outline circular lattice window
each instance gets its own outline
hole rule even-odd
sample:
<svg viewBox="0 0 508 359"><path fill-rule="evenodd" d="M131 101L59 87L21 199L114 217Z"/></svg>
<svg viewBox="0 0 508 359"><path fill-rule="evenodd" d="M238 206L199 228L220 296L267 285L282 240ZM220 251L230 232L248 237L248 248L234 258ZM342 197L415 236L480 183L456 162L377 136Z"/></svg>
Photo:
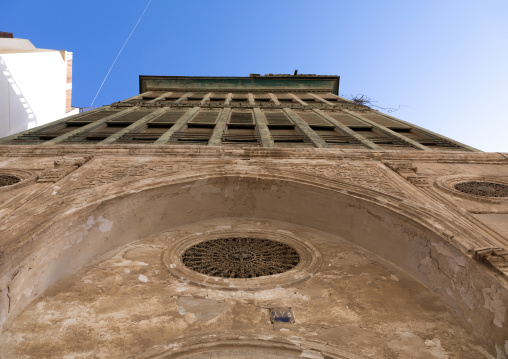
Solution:
<svg viewBox="0 0 508 359"><path fill-rule="evenodd" d="M20 180L18 177L9 175L0 175L0 187L3 187L12 185L17 183L21 181Z"/></svg>
<svg viewBox="0 0 508 359"><path fill-rule="evenodd" d="M239 237L233 237L231 238L223 238L206 241L198 243L185 250L181 259L184 265L194 271L210 276L228 278L251 278L279 274L287 271L295 267L300 261L300 257L297 251L289 245L276 241L266 239Z"/></svg>
<svg viewBox="0 0 508 359"><path fill-rule="evenodd" d="M489 182L472 181L468 182L463 182L454 185L455 189L467 194L484 197L508 197L508 186L503 184Z"/></svg>

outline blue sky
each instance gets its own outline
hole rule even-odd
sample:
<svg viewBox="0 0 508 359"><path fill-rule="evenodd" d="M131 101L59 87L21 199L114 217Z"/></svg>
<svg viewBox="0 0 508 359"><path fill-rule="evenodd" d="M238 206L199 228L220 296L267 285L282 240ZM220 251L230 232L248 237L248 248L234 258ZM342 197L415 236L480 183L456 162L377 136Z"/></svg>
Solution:
<svg viewBox="0 0 508 359"><path fill-rule="evenodd" d="M292 73L296 68L301 73L341 75L340 94L365 94L383 107L401 107L393 115L482 150L508 152L508 62L508 0L393 1L287 0L256 1L234 0L190 0L184 1L152 0L147 12L117 62L95 103L98 107L138 94L138 75L247 76L251 73ZM79 107L89 106L114 59L149 0L123 1L16 0L3 2L0 14L0 31L14 32L15 37L29 39L39 48L68 50L74 52L73 105Z"/></svg>

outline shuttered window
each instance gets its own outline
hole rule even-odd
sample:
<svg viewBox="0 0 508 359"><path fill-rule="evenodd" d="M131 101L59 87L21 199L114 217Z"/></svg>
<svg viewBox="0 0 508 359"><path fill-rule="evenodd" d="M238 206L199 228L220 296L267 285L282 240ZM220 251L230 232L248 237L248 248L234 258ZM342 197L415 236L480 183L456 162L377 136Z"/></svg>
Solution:
<svg viewBox="0 0 508 359"><path fill-rule="evenodd" d="M253 143L251 144L258 143L257 133L256 134L254 121L252 111L236 111L232 111L228 124L227 130L223 137L222 143L226 145L230 144Z"/></svg>
<svg viewBox="0 0 508 359"><path fill-rule="evenodd" d="M145 125L140 128L123 136L118 140L114 143L152 143L155 141L168 130L168 128L162 127L149 127Z"/></svg>
<svg viewBox="0 0 508 359"><path fill-rule="evenodd" d="M301 134L293 127L291 128L270 128L270 132L274 142L303 142L307 138Z"/></svg>
<svg viewBox="0 0 508 359"><path fill-rule="evenodd" d="M415 148L403 140L388 133L386 133L381 130L374 128L369 129L361 128L355 128L354 131L376 144L385 149L396 149L415 150Z"/></svg>
<svg viewBox="0 0 508 359"><path fill-rule="evenodd" d="M191 126L197 124L204 126L213 127L215 124L217 120L218 114L219 116L219 111L210 111L202 110L190 121L188 125Z"/></svg>
<svg viewBox="0 0 508 359"><path fill-rule="evenodd" d="M185 142L189 144L197 144L206 145L210 138L213 132L213 128L207 127L187 127L185 131L177 132L173 135L172 140L175 140L179 142Z"/></svg>
<svg viewBox="0 0 508 359"><path fill-rule="evenodd" d="M364 148L364 146L357 140L353 137L341 131L331 123L314 112L307 111L297 112L297 113L314 131L319 136L332 147L353 148Z"/></svg>
<svg viewBox="0 0 508 359"><path fill-rule="evenodd" d="M118 113L122 110L105 110L107 111L102 111L93 113L71 120L67 121L66 123L68 126L77 127L83 126L98 120L104 119L104 118Z"/></svg>
<svg viewBox="0 0 508 359"><path fill-rule="evenodd" d="M386 127L392 129L410 129L411 127L407 125L386 117L375 113L362 113L362 116L378 124Z"/></svg>
<svg viewBox="0 0 508 359"><path fill-rule="evenodd" d="M296 112L312 129L326 128L334 128L334 125L329 122L320 116L313 112L307 111Z"/></svg>
<svg viewBox="0 0 508 359"><path fill-rule="evenodd" d="M272 138L278 147L277 142L286 142L299 143L307 141L307 137L300 133L291 119L282 111L269 111L264 113Z"/></svg>
<svg viewBox="0 0 508 359"><path fill-rule="evenodd" d="M369 129L373 127L369 124L345 113L341 112L327 112L327 114L341 123L353 129L357 128L360 129Z"/></svg>
<svg viewBox="0 0 508 359"><path fill-rule="evenodd" d="M186 111L175 110L171 110L169 111L164 113L156 118L152 120L148 123L148 127L163 127L168 128L174 125L186 112Z"/></svg>
<svg viewBox="0 0 508 359"><path fill-rule="evenodd" d="M108 127L109 126L113 126L120 127L127 126L135 122L145 116L149 115L153 110L149 109L151 110L136 110L120 116L120 117L114 119L107 122Z"/></svg>
<svg viewBox="0 0 508 359"><path fill-rule="evenodd" d="M227 131L223 137L223 144L227 144L229 142L243 143L246 142L257 142L258 140L254 128L234 128L228 127Z"/></svg>
<svg viewBox="0 0 508 359"><path fill-rule="evenodd" d="M77 127L71 126L69 126L65 124L60 124L58 125L44 130L39 133L38 136L41 140L50 140L55 138L66 133L76 130Z"/></svg>
<svg viewBox="0 0 508 359"><path fill-rule="evenodd" d="M264 114L268 124L269 128L273 128L277 127L286 126L294 127L294 126L293 122L289 119L285 113L281 111L275 111L271 112L269 111L265 111Z"/></svg>
<svg viewBox="0 0 508 359"><path fill-rule="evenodd" d="M230 118L229 123L231 125L235 126L235 125L239 126L254 125L254 121L253 119L252 112L250 111L233 111Z"/></svg>

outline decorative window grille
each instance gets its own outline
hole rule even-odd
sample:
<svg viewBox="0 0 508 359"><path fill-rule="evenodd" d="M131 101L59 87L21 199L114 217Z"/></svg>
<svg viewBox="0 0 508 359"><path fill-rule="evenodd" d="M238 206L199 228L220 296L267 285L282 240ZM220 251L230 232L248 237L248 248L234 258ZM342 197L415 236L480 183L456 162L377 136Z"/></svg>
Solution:
<svg viewBox="0 0 508 359"><path fill-rule="evenodd" d="M503 184L490 182L472 181L455 184L454 188L464 193L484 197L508 197L508 186Z"/></svg>
<svg viewBox="0 0 508 359"><path fill-rule="evenodd" d="M12 185L17 183L21 181L20 180L18 177L10 175L0 175L0 187L3 187Z"/></svg>
<svg viewBox="0 0 508 359"><path fill-rule="evenodd" d="M292 269L297 266L300 261L300 256L296 250L288 245L276 241L254 238L237 237L233 238L224 238L206 241L194 245L186 250L182 255L182 261L185 266L194 271L210 276L226 278L253 278L278 274L285 272Z"/></svg>

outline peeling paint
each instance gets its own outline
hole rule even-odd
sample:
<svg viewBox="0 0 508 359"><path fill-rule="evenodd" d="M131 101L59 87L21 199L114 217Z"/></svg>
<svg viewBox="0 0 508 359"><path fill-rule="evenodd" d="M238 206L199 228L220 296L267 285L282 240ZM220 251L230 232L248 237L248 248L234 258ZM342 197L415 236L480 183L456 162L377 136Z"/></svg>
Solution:
<svg viewBox="0 0 508 359"><path fill-rule="evenodd" d="M90 216L85 224L80 226L86 230L88 230L92 228L96 222L94 216L92 216L94 215Z"/></svg>
<svg viewBox="0 0 508 359"><path fill-rule="evenodd" d="M303 350L301 354L300 353L300 357L304 358L315 359L324 359L324 357L320 352L312 350Z"/></svg>
<svg viewBox="0 0 508 359"><path fill-rule="evenodd" d="M110 231L113 225L113 221L108 220L105 218L101 216L99 216L97 220L98 223L99 221L99 228L102 233L105 233Z"/></svg>
<svg viewBox="0 0 508 359"><path fill-rule="evenodd" d="M458 256L457 253L453 252L448 245L440 242L432 242L431 245L436 248L436 252L449 258L450 265L452 269L456 272L463 270L464 267L466 267L466 257L462 256Z"/></svg>
<svg viewBox="0 0 508 359"><path fill-rule="evenodd" d="M483 294L485 301L484 308L490 310L494 315L493 324L500 328L502 328L505 322L506 312L506 307L504 302L497 290L493 285L489 288L483 288Z"/></svg>
<svg viewBox="0 0 508 359"><path fill-rule="evenodd" d="M186 315L184 314L190 313L194 315L198 321L208 321L213 319L217 317L231 308L229 304L224 302L218 302L214 300L201 298L185 297L178 297L177 302L178 310L181 315Z"/></svg>
<svg viewBox="0 0 508 359"><path fill-rule="evenodd" d="M145 262L139 261L135 261L123 258L119 258L118 260L111 264L111 265L115 267L130 266L148 266L149 264Z"/></svg>

